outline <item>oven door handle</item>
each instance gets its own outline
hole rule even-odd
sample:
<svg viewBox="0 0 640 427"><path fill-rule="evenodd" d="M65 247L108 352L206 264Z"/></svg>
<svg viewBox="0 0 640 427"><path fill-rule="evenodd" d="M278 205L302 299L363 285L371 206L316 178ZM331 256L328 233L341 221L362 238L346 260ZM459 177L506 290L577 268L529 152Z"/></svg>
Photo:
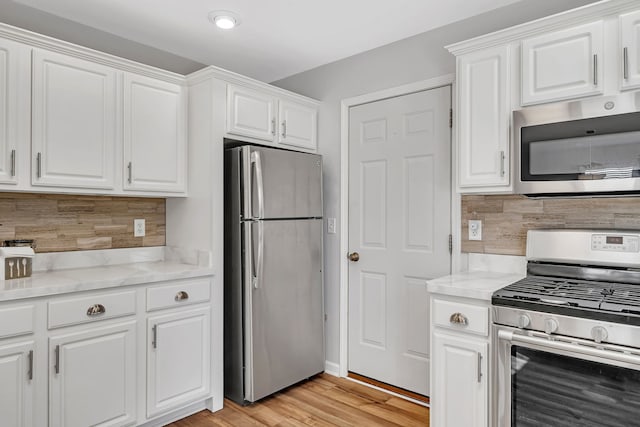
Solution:
<svg viewBox="0 0 640 427"><path fill-rule="evenodd" d="M607 344L600 345L601 348L590 347L583 345L557 341L550 339L541 338L517 334L511 331L498 330L498 338L505 341L542 346L543 347L575 353L600 358L631 364L640 365L640 356L638 356L614 350L606 350Z"/></svg>

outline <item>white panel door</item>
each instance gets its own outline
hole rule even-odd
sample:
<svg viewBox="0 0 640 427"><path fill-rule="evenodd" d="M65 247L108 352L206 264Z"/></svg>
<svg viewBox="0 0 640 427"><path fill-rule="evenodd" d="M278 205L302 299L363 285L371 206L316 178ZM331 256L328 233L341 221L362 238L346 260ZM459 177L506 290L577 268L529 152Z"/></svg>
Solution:
<svg viewBox="0 0 640 427"><path fill-rule="evenodd" d="M275 116L276 112L276 100L273 96L250 89L229 84L227 90L227 133L234 135L250 137L272 142L275 141L276 127L276 120Z"/></svg>
<svg viewBox="0 0 640 427"><path fill-rule="evenodd" d="M33 415L34 395L35 389L33 385L33 352L34 346L33 342L23 342L16 344L0 345L0 425L14 427L26 427L34 425Z"/></svg>
<svg viewBox="0 0 640 427"><path fill-rule="evenodd" d="M210 390L210 311L208 307L181 311L177 313L155 316L148 319L147 394L147 416L151 417L188 403L207 395Z"/></svg>
<svg viewBox="0 0 640 427"><path fill-rule="evenodd" d="M488 427L488 421L488 343L467 336L448 334L436 331L433 334L433 361L439 368L434 370L433 387L431 399L430 424L433 427Z"/></svg>
<svg viewBox="0 0 640 427"><path fill-rule="evenodd" d="M603 93L604 67L603 21L595 22L534 37L522 41L522 105L528 105L599 94Z"/></svg>
<svg viewBox="0 0 640 427"><path fill-rule="evenodd" d="M318 113L316 108L288 101L279 101L279 111L280 129L278 141L281 144L302 148L315 151L317 148L317 117Z"/></svg>
<svg viewBox="0 0 640 427"><path fill-rule="evenodd" d="M27 142L20 125L31 121L22 105L29 101L29 86L22 84L28 82L28 76L30 72L27 59L30 49L24 45L0 38L0 183L11 184L17 184L17 156L29 156Z"/></svg>
<svg viewBox="0 0 640 427"><path fill-rule="evenodd" d="M450 273L450 256L448 242L450 231L450 139L449 114L451 95L449 86L353 107L350 112L349 152L349 251L359 253L359 262L350 262L349 279L349 330L348 367L349 371L428 396L429 342L429 305L426 280Z"/></svg>
<svg viewBox="0 0 640 427"><path fill-rule="evenodd" d="M32 185L80 188L113 189L115 173L116 118L120 111L116 105L116 70L102 65L56 53L39 50L33 50L32 150Z"/></svg>
<svg viewBox="0 0 640 427"><path fill-rule="evenodd" d="M78 332L53 336L49 339L50 359L53 363L49 368L50 427L125 426L136 424L136 339L135 335L136 321L131 321L111 326L87 328L85 332Z"/></svg>
<svg viewBox="0 0 640 427"><path fill-rule="evenodd" d="M186 151L187 147L186 122L186 90L178 85L143 76L127 73L124 79L124 189L128 190L180 193L186 191Z"/></svg>
<svg viewBox="0 0 640 427"><path fill-rule="evenodd" d="M494 187L498 190L509 185L510 181L509 162L509 128L510 116L508 63L509 65L509 46L499 46L462 56L458 60L458 92L459 96L458 133L458 187L464 192L475 187Z"/></svg>
<svg viewBox="0 0 640 427"><path fill-rule="evenodd" d="M630 89L640 87L640 11L635 11L620 16L619 21L621 38L623 61L623 70L622 89Z"/></svg>

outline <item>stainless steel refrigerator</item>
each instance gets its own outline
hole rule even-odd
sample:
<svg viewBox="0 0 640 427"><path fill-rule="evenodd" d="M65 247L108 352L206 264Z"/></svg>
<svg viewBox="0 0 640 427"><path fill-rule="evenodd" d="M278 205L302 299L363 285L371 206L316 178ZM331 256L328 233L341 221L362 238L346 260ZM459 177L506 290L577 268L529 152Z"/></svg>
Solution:
<svg viewBox="0 0 640 427"><path fill-rule="evenodd" d="M225 396L239 403L253 402L320 372L324 371L324 324L322 266L322 156L254 146L241 146L225 150L225 185L224 360Z"/></svg>

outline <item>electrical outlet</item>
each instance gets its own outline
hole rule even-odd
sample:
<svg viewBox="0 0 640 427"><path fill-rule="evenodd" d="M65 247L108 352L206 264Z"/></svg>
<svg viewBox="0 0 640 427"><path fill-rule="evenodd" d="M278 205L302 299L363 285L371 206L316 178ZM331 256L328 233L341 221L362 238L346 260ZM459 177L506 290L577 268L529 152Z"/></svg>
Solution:
<svg viewBox="0 0 640 427"><path fill-rule="evenodd" d="M328 218L327 221L327 230L328 234L336 234L336 218Z"/></svg>
<svg viewBox="0 0 640 427"><path fill-rule="evenodd" d="M134 219L134 237L144 237L145 235L145 219Z"/></svg>
<svg viewBox="0 0 640 427"><path fill-rule="evenodd" d="M468 223L469 234L468 239L471 240L482 240L482 221L480 220L469 220Z"/></svg>

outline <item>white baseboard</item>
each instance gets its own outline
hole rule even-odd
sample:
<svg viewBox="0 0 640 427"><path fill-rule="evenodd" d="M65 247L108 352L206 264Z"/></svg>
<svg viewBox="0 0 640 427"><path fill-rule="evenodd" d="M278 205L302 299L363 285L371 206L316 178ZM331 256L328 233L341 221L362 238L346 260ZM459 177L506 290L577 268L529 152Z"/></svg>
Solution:
<svg viewBox="0 0 640 427"><path fill-rule="evenodd" d="M328 361L325 361L325 373L329 374L333 376L339 377L340 375L339 365L336 363Z"/></svg>

